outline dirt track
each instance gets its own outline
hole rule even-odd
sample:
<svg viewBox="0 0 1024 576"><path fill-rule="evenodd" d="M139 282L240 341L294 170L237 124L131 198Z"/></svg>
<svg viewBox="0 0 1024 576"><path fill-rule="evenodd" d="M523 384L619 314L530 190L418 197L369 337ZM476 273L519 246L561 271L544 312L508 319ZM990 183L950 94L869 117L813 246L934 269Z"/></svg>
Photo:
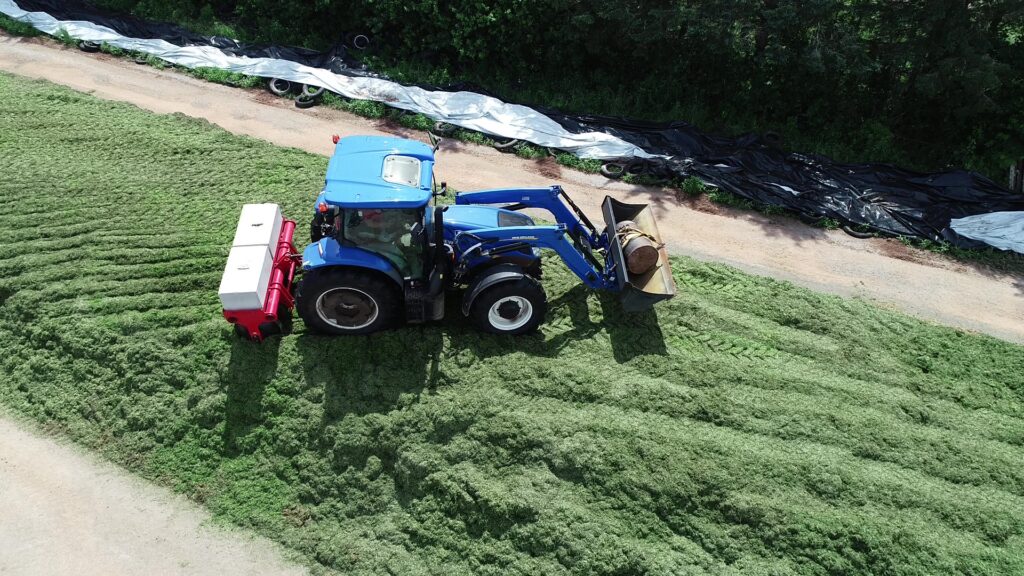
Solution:
<svg viewBox="0 0 1024 576"><path fill-rule="evenodd" d="M33 433L0 414L0 574L53 576L170 575L246 576L307 574L307 570L284 560L280 546L247 533L222 530L210 525L210 514L180 496L150 485L111 465L82 454L79 450Z"/></svg>
<svg viewBox="0 0 1024 576"><path fill-rule="evenodd" d="M955 263L928 253L907 249L895 240L856 240L839 231L816 230L786 218L772 218L702 203L679 203L671 191L630 185L561 168L553 162L524 160L479 146L447 141L439 154L438 177L459 190L512 186L543 186L560 182L588 214L599 216L599 204L606 193L626 201L652 203L670 252L726 263L756 274L787 280L817 290L869 299L929 320L1024 343L1024 278L991 272L983 268ZM159 113L179 112L208 120L230 131L325 155L331 152L330 134L400 134L423 138L386 122L369 120L326 108L298 111L290 102L257 90L246 91L205 82L171 71L163 71L100 54L86 54L45 41L0 36L0 70L55 82L108 99L128 102Z"/></svg>

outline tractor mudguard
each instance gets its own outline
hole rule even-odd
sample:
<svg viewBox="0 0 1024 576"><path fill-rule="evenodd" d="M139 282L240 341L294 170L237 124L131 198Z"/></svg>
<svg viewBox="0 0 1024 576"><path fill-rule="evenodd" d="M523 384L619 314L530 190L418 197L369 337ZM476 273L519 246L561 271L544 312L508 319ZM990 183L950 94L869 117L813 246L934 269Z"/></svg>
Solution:
<svg viewBox="0 0 1024 576"><path fill-rule="evenodd" d="M520 280L527 275L521 267L513 264L501 264L488 268L474 278L467 288L464 294L462 306L462 313L467 317L474 301L484 290L501 282Z"/></svg>
<svg viewBox="0 0 1024 576"><path fill-rule="evenodd" d="M393 263L379 255L354 246L342 246L333 238L324 238L316 242L308 245L303 252L302 262L304 271L330 266L341 266L374 270L383 273L394 281L398 287L403 287L403 279L396 269Z"/></svg>

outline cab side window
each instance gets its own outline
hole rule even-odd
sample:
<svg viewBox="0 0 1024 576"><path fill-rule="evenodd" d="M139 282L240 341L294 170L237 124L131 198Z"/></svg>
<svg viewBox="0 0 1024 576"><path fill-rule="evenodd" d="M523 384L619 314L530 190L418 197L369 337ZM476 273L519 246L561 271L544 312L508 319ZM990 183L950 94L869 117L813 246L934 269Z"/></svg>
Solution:
<svg viewBox="0 0 1024 576"><path fill-rule="evenodd" d="M421 211L417 209L371 209L351 209L345 210L343 236L346 241L356 246L383 256L395 264L403 276L417 277L422 271L420 248L416 246L412 234L413 227L421 218Z"/></svg>

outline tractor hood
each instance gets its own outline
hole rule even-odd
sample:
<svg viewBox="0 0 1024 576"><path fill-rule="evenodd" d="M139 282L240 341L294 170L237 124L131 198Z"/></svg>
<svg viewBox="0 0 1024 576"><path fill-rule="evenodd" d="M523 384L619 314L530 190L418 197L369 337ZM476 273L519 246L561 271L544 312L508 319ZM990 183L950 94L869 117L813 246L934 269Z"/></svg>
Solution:
<svg viewBox="0 0 1024 576"><path fill-rule="evenodd" d="M489 206L471 205L451 205L444 211L443 220L446 231L453 233L474 230L513 226L531 226L535 223L530 217L517 212Z"/></svg>

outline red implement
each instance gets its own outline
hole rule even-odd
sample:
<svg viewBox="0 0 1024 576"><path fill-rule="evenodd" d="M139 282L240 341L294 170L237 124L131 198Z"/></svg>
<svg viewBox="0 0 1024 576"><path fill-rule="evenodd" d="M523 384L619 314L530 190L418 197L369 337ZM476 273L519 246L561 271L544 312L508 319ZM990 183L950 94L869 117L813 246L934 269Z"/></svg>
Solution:
<svg viewBox="0 0 1024 576"><path fill-rule="evenodd" d="M223 315L230 323L235 324L239 332L244 332L252 340L260 342L283 323L289 322L294 304L292 293L292 285L296 271L301 265L301 255L297 253L292 240L297 222L284 219L282 225L267 289L263 308L255 310L224 310Z"/></svg>

